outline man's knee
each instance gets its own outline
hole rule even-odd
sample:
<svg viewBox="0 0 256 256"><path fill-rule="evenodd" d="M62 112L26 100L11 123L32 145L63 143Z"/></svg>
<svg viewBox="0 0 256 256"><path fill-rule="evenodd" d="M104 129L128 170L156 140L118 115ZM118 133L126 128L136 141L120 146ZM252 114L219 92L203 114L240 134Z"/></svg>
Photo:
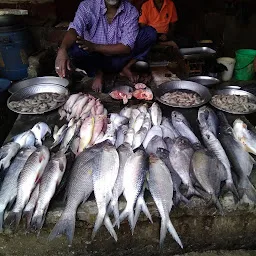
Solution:
<svg viewBox="0 0 256 256"><path fill-rule="evenodd" d="M153 44L157 42L157 31L155 30L156 29L150 26L143 26L142 28L141 26L141 30L140 28L142 34L144 35L142 36L147 38L147 40L149 40Z"/></svg>

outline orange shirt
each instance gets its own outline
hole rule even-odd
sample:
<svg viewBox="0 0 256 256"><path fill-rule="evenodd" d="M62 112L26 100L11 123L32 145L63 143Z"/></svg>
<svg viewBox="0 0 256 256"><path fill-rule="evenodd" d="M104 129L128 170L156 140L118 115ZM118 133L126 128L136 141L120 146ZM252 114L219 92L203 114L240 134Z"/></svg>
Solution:
<svg viewBox="0 0 256 256"><path fill-rule="evenodd" d="M143 4L142 7L141 11L141 15L139 19L139 22L154 27L157 31L157 33L167 33L169 29L169 24L171 23L175 23L178 19L177 13L175 5L172 0L164 0L164 2L161 11L159 12L155 6L154 1L155 0L149 0Z"/></svg>

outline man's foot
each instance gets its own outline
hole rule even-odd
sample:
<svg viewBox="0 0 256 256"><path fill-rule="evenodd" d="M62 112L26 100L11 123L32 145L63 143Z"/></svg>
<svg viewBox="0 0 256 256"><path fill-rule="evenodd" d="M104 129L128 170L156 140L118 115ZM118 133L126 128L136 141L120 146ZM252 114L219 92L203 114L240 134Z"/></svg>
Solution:
<svg viewBox="0 0 256 256"><path fill-rule="evenodd" d="M139 79L139 75L135 74L131 72L130 67L129 69L126 65L126 67L124 67L122 71L120 73L121 76L125 76L126 77L133 83L137 83Z"/></svg>
<svg viewBox="0 0 256 256"><path fill-rule="evenodd" d="M102 92L103 82L103 74L100 70L99 73L98 71L94 79L92 86L92 90L96 92Z"/></svg>

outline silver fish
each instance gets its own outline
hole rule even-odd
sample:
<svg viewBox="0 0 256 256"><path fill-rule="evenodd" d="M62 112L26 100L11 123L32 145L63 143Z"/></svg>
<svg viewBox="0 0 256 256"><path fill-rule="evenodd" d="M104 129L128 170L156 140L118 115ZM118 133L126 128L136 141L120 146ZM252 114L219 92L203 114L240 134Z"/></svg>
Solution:
<svg viewBox="0 0 256 256"><path fill-rule="evenodd" d="M130 145L131 144L125 143L123 144L117 148L117 150L119 157L119 169L117 178L114 185L112 198L110 204L109 203L108 213L110 213L113 211L115 219L117 221L117 225L119 229L120 224L119 219L118 200L119 196L123 193L123 188L124 190L123 184L124 168L127 161L131 155L134 155L133 151Z"/></svg>
<svg viewBox="0 0 256 256"><path fill-rule="evenodd" d="M0 169L5 169L9 167L10 166L10 162L15 155L16 155L20 148L20 145L18 143L14 142L9 142L0 148Z"/></svg>
<svg viewBox="0 0 256 256"><path fill-rule="evenodd" d="M66 132L64 137L60 146L60 150L63 150L61 151L66 152L68 148L70 142L74 136L77 129L79 125L80 124L76 123L74 125L68 128Z"/></svg>
<svg viewBox="0 0 256 256"><path fill-rule="evenodd" d="M169 156L171 164L173 168L180 177L184 185L186 185L188 188L187 196L190 196L194 194L198 194L194 188L190 177L190 165L192 157L194 151L190 142L187 138L183 137L180 137L176 139L174 144L170 151L170 152Z"/></svg>
<svg viewBox="0 0 256 256"><path fill-rule="evenodd" d="M133 151L134 150L138 148L142 145L142 143L146 137L148 131L147 128L143 127L145 128L142 127L134 136L132 144Z"/></svg>
<svg viewBox="0 0 256 256"><path fill-rule="evenodd" d="M60 144L64 137L65 137L67 130L67 126L68 128L67 124L64 124L59 130L57 126L57 129L55 125L55 130L53 135L54 141L51 147L51 149L55 147Z"/></svg>
<svg viewBox="0 0 256 256"><path fill-rule="evenodd" d="M124 107L120 112L119 114L122 116L123 116L129 119L131 116L132 112L132 108L128 107Z"/></svg>
<svg viewBox="0 0 256 256"><path fill-rule="evenodd" d="M119 115L115 113L112 113L110 116L110 120L114 125L117 130L120 126L128 124L129 120L129 119L123 116Z"/></svg>
<svg viewBox="0 0 256 256"><path fill-rule="evenodd" d="M117 131L116 141L115 144L116 148L117 148L124 143L125 138L125 134L126 135L128 130L128 126L126 125L122 125Z"/></svg>
<svg viewBox="0 0 256 256"><path fill-rule="evenodd" d="M148 132L143 142L143 147L146 149L149 143L154 136L157 136L162 137L163 135L163 134L162 130L160 126L153 126Z"/></svg>
<svg viewBox="0 0 256 256"><path fill-rule="evenodd" d="M151 107L150 110L151 122L152 120L153 125L160 125L162 121L162 112L160 106L155 102L154 102Z"/></svg>
<svg viewBox="0 0 256 256"><path fill-rule="evenodd" d="M174 139L176 138L180 136L178 135L180 135L178 131L176 131L171 122L168 118L164 117L163 116L161 126L162 130L164 126L166 129L167 127L167 131L165 131L163 130L164 134L164 137L171 137L169 138ZM166 132L170 133L169 136L165 136L165 134Z"/></svg>
<svg viewBox="0 0 256 256"><path fill-rule="evenodd" d="M26 218L26 223L27 229L29 229L31 220L33 215L34 209L35 209L39 194L39 191L40 183L38 183L31 194L30 198L24 209L23 214Z"/></svg>
<svg viewBox="0 0 256 256"><path fill-rule="evenodd" d="M30 147L32 148L21 149L16 156L13 161L9 168L7 173L3 181L0 192L0 231L2 231L2 227L4 214L6 207L9 203L11 204L15 200L17 193L18 179L19 175L25 164L28 158L36 149L35 147Z"/></svg>
<svg viewBox="0 0 256 256"><path fill-rule="evenodd" d="M40 123L35 124L31 130L33 132L36 139L36 145L37 145L41 146L42 144L42 139L43 141L47 133L51 134L51 130L47 124L43 122L38 122Z"/></svg>
<svg viewBox="0 0 256 256"><path fill-rule="evenodd" d="M198 115L198 119L199 125L200 127L204 127L211 131L213 133L215 137L217 137L218 131L219 121L217 116L214 111L210 108L206 106L202 106L204 107L199 108Z"/></svg>
<svg viewBox="0 0 256 256"><path fill-rule="evenodd" d="M175 129L179 132L181 136L188 138L191 142L193 144L200 144L200 142L196 136L191 129L189 124L185 117L180 113L176 111L173 111L172 114L172 123Z"/></svg>
<svg viewBox="0 0 256 256"><path fill-rule="evenodd" d="M171 151L171 149L173 146L175 142L175 138L173 141L171 138L166 137L165 139L164 137L164 141L166 144L168 151Z"/></svg>
<svg viewBox="0 0 256 256"><path fill-rule="evenodd" d="M97 144L101 143L105 141L109 141L113 144L111 145L115 145L116 139L116 130L114 125L112 124L114 123L111 123L107 125L107 129L105 134L102 138L98 140L98 138L95 142L95 144Z"/></svg>
<svg viewBox="0 0 256 256"><path fill-rule="evenodd" d="M115 147L108 142L102 146L102 151L98 157L94 159L93 168L93 184L95 199L97 204L98 210L98 214L95 223L92 235L92 239L95 237L96 233L104 221L104 224L110 233L113 238L117 241L117 236L109 217L107 213L107 207L112 197L112 192L116 179L118 175L119 165L119 157Z"/></svg>
<svg viewBox="0 0 256 256"><path fill-rule="evenodd" d="M156 154L158 148L168 149L167 148L166 143L164 141L162 137L156 135L156 136L153 137L148 144L147 148L146 149L147 154Z"/></svg>
<svg viewBox="0 0 256 256"><path fill-rule="evenodd" d="M133 128L135 133L136 134L141 128L143 124L145 118L145 114L144 113L140 113L135 120Z"/></svg>
<svg viewBox="0 0 256 256"><path fill-rule="evenodd" d="M160 159L153 155L150 156L149 174L147 177L150 192L155 202L159 212L161 216L160 242L160 247L162 247L164 240L166 236L167 230L169 231L177 243L178 243L182 249L183 247L182 243L174 227L170 220L169 215L173 205L173 184L171 175L168 169L165 165Z"/></svg>
<svg viewBox="0 0 256 256"><path fill-rule="evenodd" d="M134 129L133 128L129 128L125 136L125 138L124 142L127 143L128 143L132 146L134 138L135 133L134 135Z"/></svg>
<svg viewBox="0 0 256 256"><path fill-rule="evenodd" d="M33 132L29 130L30 131L27 131L15 136L12 140L20 145L20 148L30 147L35 145L36 140Z"/></svg>
<svg viewBox="0 0 256 256"><path fill-rule="evenodd" d="M144 151L143 150L139 150L134 153L134 154L130 156L125 165L124 170L123 185L124 189L123 194L127 202L125 209L124 209L119 218L120 222L124 220L127 216L129 222L132 233L133 233L135 227L134 222L134 206L141 191L145 178L146 173L148 169L148 160L146 155Z"/></svg>
<svg viewBox="0 0 256 256"><path fill-rule="evenodd" d="M39 230L42 228L48 208L50 202L54 194L57 187L60 183L64 174L66 167L67 160L65 155L61 150L51 157L51 158L45 169L40 182L39 194L34 214L31 221L31 225L30 225L33 230Z"/></svg>
<svg viewBox="0 0 256 256"><path fill-rule="evenodd" d="M201 133L205 144L209 150L213 152L222 164L224 165L226 173L225 174L227 178L225 182L226 188L226 189L230 191L238 198L239 198L239 196L235 187L234 184L232 176L230 163L228 158L221 144L211 131L206 128L201 128Z"/></svg>
<svg viewBox="0 0 256 256"><path fill-rule="evenodd" d="M32 191L40 179L47 164L49 160L50 155L49 150L45 146L41 146L35 151L30 155L23 168L18 179L18 189L16 202L13 209L9 214L5 222L10 225L15 222L17 228L20 221L22 212L24 208L30 197Z"/></svg>

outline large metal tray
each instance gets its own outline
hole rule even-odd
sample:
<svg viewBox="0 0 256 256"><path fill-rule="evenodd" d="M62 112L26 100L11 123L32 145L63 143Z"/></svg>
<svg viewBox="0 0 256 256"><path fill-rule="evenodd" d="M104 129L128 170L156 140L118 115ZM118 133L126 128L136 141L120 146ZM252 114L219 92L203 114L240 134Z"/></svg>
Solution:
<svg viewBox="0 0 256 256"><path fill-rule="evenodd" d="M43 114L50 111L57 109L62 106L66 102L61 102L57 104L58 105L50 109L40 112L26 112L18 111L10 106L10 102L22 100L34 95L42 93L56 93L66 95L67 99L69 95L69 91L64 87L59 85L50 85L44 84L46 85L35 85L24 88L11 95L8 100L7 103L8 108L13 111L20 114Z"/></svg>
<svg viewBox="0 0 256 256"><path fill-rule="evenodd" d="M200 84L194 82L188 81L169 81L171 82L166 82L155 87L154 90L154 94L157 100L163 104L169 106L179 108L195 108L203 105L210 101L211 97L211 95L208 89ZM203 101L202 103L194 105L189 107L185 107L166 103L166 102L161 100L161 96L168 92L179 91L177 90L190 91L199 94Z"/></svg>
<svg viewBox="0 0 256 256"><path fill-rule="evenodd" d="M183 56L187 59L200 58L214 56L216 53L216 51L208 47L196 47L192 48L181 48L180 51Z"/></svg>
<svg viewBox="0 0 256 256"><path fill-rule="evenodd" d="M246 91L241 90L237 89L225 89L221 90L216 90L212 92L212 95L241 95L248 96L248 97L251 102L256 104L256 97L252 94ZM236 114L241 115L255 113L256 111L256 110L252 110L247 112L240 113L242 112L229 111L220 107L212 102L211 100L210 103L210 104L217 109L221 110L221 111L233 114Z"/></svg>
<svg viewBox="0 0 256 256"><path fill-rule="evenodd" d="M200 84L209 88L213 87L215 85L220 83L220 80L216 78L208 76L193 76L195 77L191 77L186 80L190 81L195 82Z"/></svg>
<svg viewBox="0 0 256 256"><path fill-rule="evenodd" d="M60 85L64 87L67 87L69 84L69 80L66 80L68 79L52 76L45 76L43 77L39 77L28 79L12 84L8 91L13 94L14 93L21 89L25 88L29 86L36 85Z"/></svg>

